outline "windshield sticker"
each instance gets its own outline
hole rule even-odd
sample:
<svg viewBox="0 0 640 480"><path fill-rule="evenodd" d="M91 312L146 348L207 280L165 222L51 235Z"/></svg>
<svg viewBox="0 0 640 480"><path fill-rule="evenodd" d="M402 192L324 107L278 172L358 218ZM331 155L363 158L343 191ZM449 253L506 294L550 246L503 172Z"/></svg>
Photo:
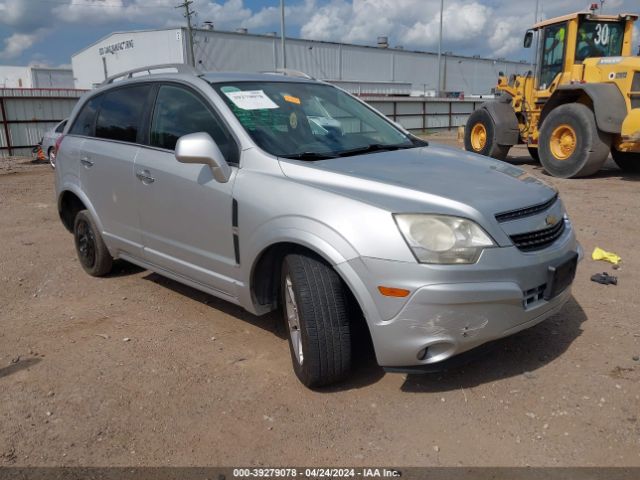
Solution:
<svg viewBox="0 0 640 480"><path fill-rule="evenodd" d="M295 105L299 105L301 104L301 100L297 97L285 94L283 94L283 96L284 100L290 103L297 104Z"/></svg>
<svg viewBox="0 0 640 480"><path fill-rule="evenodd" d="M297 116L295 112L293 112L290 114L289 121L291 128L295 130L297 128L298 124L298 120Z"/></svg>
<svg viewBox="0 0 640 480"><path fill-rule="evenodd" d="M239 108L245 110L275 109L279 108L264 92L263 90L257 90L253 91L224 92L227 97Z"/></svg>

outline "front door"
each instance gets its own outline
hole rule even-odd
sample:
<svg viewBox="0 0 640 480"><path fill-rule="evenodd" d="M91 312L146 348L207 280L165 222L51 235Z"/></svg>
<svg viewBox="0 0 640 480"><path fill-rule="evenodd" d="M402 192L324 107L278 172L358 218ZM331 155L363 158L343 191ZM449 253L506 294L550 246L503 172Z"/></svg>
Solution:
<svg viewBox="0 0 640 480"><path fill-rule="evenodd" d="M542 33L542 44L540 53L539 64L538 90L550 90L557 75L564 71L564 63L566 54L567 22L546 26Z"/></svg>
<svg viewBox="0 0 640 480"><path fill-rule="evenodd" d="M231 297L236 297L237 266L233 238L232 215L232 191L237 171L238 147L230 134L208 102L192 89L176 84L166 84L159 87L152 115L147 149L142 147L135 161L137 200L144 247L144 256L147 261ZM179 163L174 157L174 149L179 136L197 132L208 132L216 142L232 167L232 175L228 183L218 183L208 165Z"/></svg>

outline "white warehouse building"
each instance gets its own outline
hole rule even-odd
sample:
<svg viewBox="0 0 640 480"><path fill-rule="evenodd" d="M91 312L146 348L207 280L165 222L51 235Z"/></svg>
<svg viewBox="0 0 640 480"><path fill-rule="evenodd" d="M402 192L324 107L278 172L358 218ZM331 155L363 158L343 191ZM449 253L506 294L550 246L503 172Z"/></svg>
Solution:
<svg viewBox="0 0 640 480"><path fill-rule="evenodd" d="M379 37L377 47L290 38L286 39L286 54L287 68L302 71L316 78L333 82L354 93L372 94L430 96L434 94L438 85L438 56L434 53L405 50L400 47L389 48L385 37ZM85 89L95 87L107 77L140 67L174 63L189 63L188 32L184 27L114 33L98 41L72 56L72 65L76 88ZM259 35L247 33L242 29L236 32L219 31L211 29L194 29L195 64L203 71L229 71L250 72L273 71L281 66L280 38L275 35ZM506 74L523 73L529 69L528 63L486 58L461 56L446 53L442 57L442 91L455 95L462 92L465 96L490 94L500 71Z"/></svg>
<svg viewBox="0 0 640 480"><path fill-rule="evenodd" d="M36 66L14 66L0 65L0 88L74 88L74 80L72 70L67 68L60 68Z"/></svg>

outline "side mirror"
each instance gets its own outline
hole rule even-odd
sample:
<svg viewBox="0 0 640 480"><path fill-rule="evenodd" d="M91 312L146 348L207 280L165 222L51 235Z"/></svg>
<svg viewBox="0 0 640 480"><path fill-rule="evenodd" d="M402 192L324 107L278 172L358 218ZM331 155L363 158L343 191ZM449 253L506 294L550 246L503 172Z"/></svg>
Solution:
<svg viewBox="0 0 640 480"><path fill-rule="evenodd" d="M208 133L202 132L182 136L178 140L175 149L175 156L178 162L184 163L201 164L209 165L216 180L221 183L227 183L231 175L231 170L219 148L215 142Z"/></svg>
<svg viewBox="0 0 640 480"><path fill-rule="evenodd" d="M530 48L532 44L533 38L534 33L533 30L528 30L525 35L523 44L524 48Z"/></svg>

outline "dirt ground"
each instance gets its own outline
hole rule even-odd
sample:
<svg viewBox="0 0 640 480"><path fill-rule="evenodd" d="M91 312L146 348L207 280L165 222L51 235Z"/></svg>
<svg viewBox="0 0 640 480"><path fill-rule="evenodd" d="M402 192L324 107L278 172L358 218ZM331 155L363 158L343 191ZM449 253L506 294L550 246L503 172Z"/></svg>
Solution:
<svg viewBox="0 0 640 480"><path fill-rule="evenodd" d="M415 376L385 374L366 351L359 358L351 381L330 390L309 391L292 374L287 342L275 316L257 318L236 307L152 273L121 263L109 278L91 279L79 266L71 238L56 216L52 169L24 161L0 161L0 466L265 465L525 466L640 466L640 256L637 251L640 235L640 176L623 175L612 163L592 179L560 180L547 177L520 147L509 160L557 185L587 254L597 245L622 255L618 286L603 286L588 280L596 271L614 273L610 265L587 258L580 264L571 300L563 311L540 325L493 344L488 353L464 367L444 373ZM456 145L450 137L438 136L434 139Z"/></svg>

